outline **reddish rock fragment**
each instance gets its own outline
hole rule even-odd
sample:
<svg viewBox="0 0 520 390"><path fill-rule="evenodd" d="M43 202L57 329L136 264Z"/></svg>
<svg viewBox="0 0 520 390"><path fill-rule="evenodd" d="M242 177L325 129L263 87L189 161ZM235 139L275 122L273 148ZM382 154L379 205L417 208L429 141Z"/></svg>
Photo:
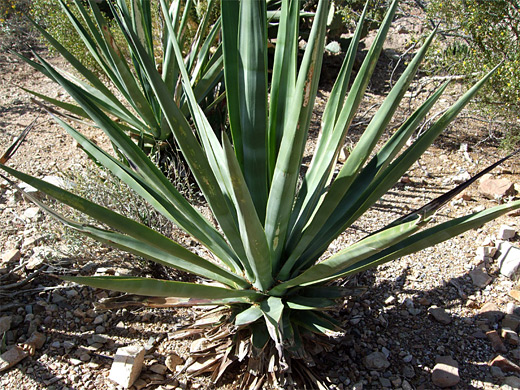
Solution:
<svg viewBox="0 0 520 390"><path fill-rule="evenodd" d="M503 356L499 355L493 359L489 364L490 366L499 367L502 371L507 372L515 372L520 373L520 367Z"/></svg>
<svg viewBox="0 0 520 390"><path fill-rule="evenodd" d="M514 192L514 186L512 182L505 178L499 179L490 179L481 180L479 187L479 192L487 198L492 199L499 199L504 197L508 195L512 195Z"/></svg>
<svg viewBox="0 0 520 390"><path fill-rule="evenodd" d="M492 331L485 332L487 337L491 343L493 349L498 352L506 353L507 349L503 343L497 331L496 330L492 330Z"/></svg>

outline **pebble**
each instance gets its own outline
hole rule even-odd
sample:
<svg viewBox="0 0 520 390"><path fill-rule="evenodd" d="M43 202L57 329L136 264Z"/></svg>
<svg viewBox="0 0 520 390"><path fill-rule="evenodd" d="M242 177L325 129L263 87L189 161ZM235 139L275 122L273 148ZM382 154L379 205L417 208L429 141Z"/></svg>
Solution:
<svg viewBox="0 0 520 390"><path fill-rule="evenodd" d="M479 267L480 268L476 268L469 272L469 274L472 280L472 282L476 287L483 288L490 284L493 280L483 269Z"/></svg>
<svg viewBox="0 0 520 390"><path fill-rule="evenodd" d="M373 352L365 357L364 362L366 367L371 370L382 370L387 368L391 365L384 353L376 351L377 352Z"/></svg>
<svg viewBox="0 0 520 390"><path fill-rule="evenodd" d="M6 332L10 330L12 322L12 317L10 316L2 316L4 317L0 317L0 337Z"/></svg>
<svg viewBox="0 0 520 390"><path fill-rule="evenodd" d="M502 337L508 344L516 346L520 344L520 342L518 334L512 330L508 328L502 328L501 331L501 335Z"/></svg>
<svg viewBox="0 0 520 390"><path fill-rule="evenodd" d="M130 387L137 379L142 369L145 355L145 350L142 346L136 345L119 348L116 352L113 363L110 370L109 379L126 388Z"/></svg>
<svg viewBox="0 0 520 390"><path fill-rule="evenodd" d="M505 376L505 375L502 370L499 367L493 366L490 368L490 372L493 377L500 378Z"/></svg>
<svg viewBox="0 0 520 390"><path fill-rule="evenodd" d="M170 371L172 372L176 372L176 367L184 363L184 360L176 354L172 353L167 356L165 360L165 364Z"/></svg>
<svg viewBox="0 0 520 390"><path fill-rule="evenodd" d="M458 363L449 356L444 356L436 359L437 362L433 369L432 374L432 383L442 388L451 387L457 385L460 381L458 369Z"/></svg>
<svg viewBox="0 0 520 390"><path fill-rule="evenodd" d="M479 186L479 192L485 197L492 199L500 199L512 194L514 191L514 186L512 182L505 178L499 179L487 178L481 180Z"/></svg>
<svg viewBox="0 0 520 390"><path fill-rule="evenodd" d="M509 386L514 389L520 389L520 378L519 378L515 376L509 376L504 379L503 384Z"/></svg>
<svg viewBox="0 0 520 390"><path fill-rule="evenodd" d="M497 331L496 330L492 330L485 333L490 342L493 349L498 352L503 352L503 353L507 352L507 349L503 343Z"/></svg>
<svg viewBox="0 0 520 390"><path fill-rule="evenodd" d="M504 328L508 328L516 332L517 331L520 324L520 317L514 314L507 314L503 319L501 322L501 327Z"/></svg>
<svg viewBox="0 0 520 390"><path fill-rule="evenodd" d="M163 375L167 372L168 368L167 366L162 364L156 363L149 367L149 370L157 374Z"/></svg>
<svg viewBox="0 0 520 390"><path fill-rule="evenodd" d="M507 372L513 372L520 373L520 367L503 356L502 355L498 355L488 364L491 366L499 367L502 371Z"/></svg>
<svg viewBox="0 0 520 390"><path fill-rule="evenodd" d="M435 307L437 306L431 306L428 311L433 317L436 321L442 324L447 325L451 323L452 322L452 318L450 314L443 308Z"/></svg>
<svg viewBox="0 0 520 390"><path fill-rule="evenodd" d="M23 217L30 220L35 219L41 214L41 210L37 207L30 207L26 209L23 214Z"/></svg>
<svg viewBox="0 0 520 390"><path fill-rule="evenodd" d="M500 273L508 278L512 278L517 271L520 266L520 248L514 246L508 242L500 242L497 249L499 254L497 261L500 269Z"/></svg>
<svg viewBox="0 0 520 390"><path fill-rule="evenodd" d="M17 249L12 249L6 251L2 253L1 259L1 263L7 263L14 262L12 263L19 261L21 258L21 252Z"/></svg>
<svg viewBox="0 0 520 390"><path fill-rule="evenodd" d="M412 361L413 357L411 354L406 355L403 359L403 362L408 363L410 363Z"/></svg>
<svg viewBox="0 0 520 390"><path fill-rule="evenodd" d="M492 325L498 323L504 316L504 314L496 304L491 302L488 302L482 306L479 312L479 316L485 319Z"/></svg>
<svg viewBox="0 0 520 390"><path fill-rule="evenodd" d="M500 240L508 240L514 238L516 234L516 230L513 228L507 225L501 225L497 237Z"/></svg>

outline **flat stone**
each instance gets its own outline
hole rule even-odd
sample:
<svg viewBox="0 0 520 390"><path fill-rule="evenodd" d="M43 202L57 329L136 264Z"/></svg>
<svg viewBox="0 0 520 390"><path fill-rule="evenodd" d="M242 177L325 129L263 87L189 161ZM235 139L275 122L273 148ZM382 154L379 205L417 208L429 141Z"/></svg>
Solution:
<svg viewBox="0 0 520 390"><path fill-rule="evenodd" d="M507 314L503 319L501 322L501 327L504 328L508 328L516 332L517 331L520 324L520 317L514 314Z"/></svg>
<svg viewBox="0 0 520 390"><path fill-rule="evenodd" d="M33 253L29 259L26 268L32 270L39 268L43 264L52 256L56 255L56 253L51 247L45 246L41 246L33 248Z"/></svg>
<svg viewBox="0 0 520 390"><path fill-rule="evenodd" d="M135 345L119 348L118 347L110 372L109 379L115 382L125 388L129 388L137 379L142 369L145 355L145 349L141 346Z"/></svg>
<svg viewBox="0 0 520 390"><path fill-rule="evenodd" d="M518 334L512 330L508 328L502 328L501 331L501 335L502 337L506 342L507 343L511 345L518 346L520 341L519 338Z"/></svg>
<svg viewBox="0 0 520 390"><path fill-rule="evenodd" d="M175 372L176 372L176 367L184 363L184 360L176 354L172 353L173 354L168 355L165 360L165 364L170 371Z"/></svg>
<svg viewBox="0 0 520 390"><path fill-rule="evenodd" d="M514 238L516 234L516 230L513 228L509 226L505 225L501 225L497 238L500 240L508 240Z"/></svg>
<svg viewBox="0 0 520 390"><path fill-rule="evenodd" d="M462 171L462 172L457 175L456 175L451 178L451 182L454 184L461 184L471 179L471 174L470 174L466 171Z"/></svg>
<svg viewBox="0 0 520 390"><path fill-rule="evenodd" d="M494 324L501 320L504 316L504 314L496 304L490 302L483 305L479 312L479 316L487 320L490 324Z"/></svg>
<svg viewBox="0 0 520 390"><path fill-rule="evenodd" d="M21 257L21 252L17 249L12 249L6 251L2 253L1 262L3 263L7 263L19 261Z"/></svg>
<svg viewBox="0 0 520 390"><path fill-rule="evenodd" d="M384 353L376 351L377 352L373 352L365 357L364 362L365 366L370 370L383 370L389 367L390 363Z"/></svg>
<svg viewBox="0 0 520 390"><path fill-rule="evenodd" d="M492 331L485 332L487 337L491 343L493 349L498 352L506 353L507 349L503 343L497 331L496 330L492 330Z"/></svg>
<svg viewBox="0 0 520 390"><path fill-rule="evenodd" d="M453 365L452 359L450 358L452 360L444 359L444 362L438 363L434 366L432 373L432 383L439 387L443 388L450 387L454 386L458 384L460 380L458 368L458 365ZM446 364L449 362L450 364Z"/></svg>
<svg viewBox="0 0 520 390"><path fill-rule="evenodd" d="M514 246L507 242L500 242L497 249L499 256L497 260L500 269L500 273L505 276L509 278L513 277L517 271L520 266L520 248Z"/></svg>
<svg viewBox="0 0 520 390"><path fill-rule="evenodd" d="M93 334L92 337L93 344L94 343L104 344L106 343L110 340L105 336L97 334Z"/></svg>
<svg viewBox="0 0 520 390"><path fill-rule="evenodd" d="M337 54L341 52L341 48L339 43L336 41L332 41L326 45L325 48L328 51L332 53Z"/></svg>
<svg viewBox="0 0 520 390"><path fill-rule="evenodd" d="M502 383L505 385L509 386L514 389L520 389L520 378L519 378L515 376L509 376L505 378Z"/></svg>
<svg viewBox="0 0 520 390"><path fill-rule="evenodd" d="M492 278L483 269L479 267L480 268L476 268L469 272L469 274L472 280L472 282L476 287L483 288L485 287L492 282Z"/></svg>
<svg viewBox="0 0 520 390"><path fill-rule="evenodd" d="M37 236L31 236L24 239L21 246L21 250L24 251L36 246L41 243L44 239L44 236L40 235L35 235Z"/></svg>
<svg viewBox="0 0 520 390"><path fill-rule="evenodd" d="M29 351L23 349L20 347L16 346L0 355L0 372L4 371L15 365L29 355Z"/></svg>
<svg viewBox="0 0 520 390"><path fill-rule="evenodd" d="M504 178L500 179L496 179L488 178L489 179L482 180L479 185L479 192L485 197L491 199L500 199L506 196L514 194L514 184L509 180Z"/></svg>
<svg viewBox="0 0 520 390"><path fill-rule="evenodd" d="M136 388L136 390L140 390L147 386L148 384L147 382L141 379L137 379L132 386Z"/></svg>
<svg viewBox="0 0 520 390"><path fill-rule="evenodd" d="M25 343L27 345L31 346L36 349L41 349L45 343L46 342L46 338L45 334L38 332L33 332L31 336Z"/></svg>
<svg viewBox="0 0 520 390"><path fill-rule="evenodd" d="M163 375L167 372L168 368L168 367L162 364L156 363L149 367L149 370L157 374Z"/></svg>
<svg viewBox="0 0 520 390"><path fill-rule="evenodd" d="M432 306L428 311L433 317L436 321L442 324L447 325L451 323L452 322L452 318L450 314L443 308Z"/></svg>
<svg viewBox="0 0 520 390"><path fill-rule="evenodd" d="M494 366L499 367L502 371L507 372L513 372L520 373L520 367L503 356L499 355L493 359L489 364L490 366Z"/></svg>

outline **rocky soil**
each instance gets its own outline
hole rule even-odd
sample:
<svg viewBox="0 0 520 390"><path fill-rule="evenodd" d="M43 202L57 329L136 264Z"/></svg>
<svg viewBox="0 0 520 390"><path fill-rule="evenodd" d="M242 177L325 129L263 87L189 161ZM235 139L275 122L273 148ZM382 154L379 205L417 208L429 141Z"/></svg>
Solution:
<svg viewBox="0 0 520 390"><path fill-rule="evenodd" d="M317 371L331 382L330 389L431 389L449 387L455 389L503 389L520 388L520 344L518 333L520 322L520 295L515 268L520 261L518 255L520 224L518 214L510 214L482 227L428 249L344 281L344 285L357 288L361 292L339 304L335 316L344 324L345 334L330 339L331 351L316 351ZM0 332L2 352L23 345L26 357L13 367L0 373L0 387L8 389L112 389L117 387L108 377L118 348L137 344L144 347L143 369L133 389L200 389L210 387L208 377L190 378L176 372L188 359L192 339L178 340L176 331L192 323L201 314L194 310L178 309L143 309L95 310L94 303L114 294L68 283L55 278L54 274L124 274L141 275L154 272L137 260L88 241L82 241L61 228L3 181L0 194ZM505 154L493 136L501 132L499 124L488 123L476 113L465 111L397 185L362 219L330 246L331 253L445 192ZM84 155L54 122L31 102L22 87L57 96L63 92L13 56L4 54L0 58L0 146L3 151L27 125L36 120L34 128L8 165L37 176L60 178L94 172ZM467 214L517 197L520 183L519 158L515 156L479 185L475 185L439 212L436 221ZM396 123L432 90L433 80L422 77L415 85L407 106L401 108ZM361 112L372 113L388 86L388 77L381 76L371 87ZM462 86L454 85L432 113L439 113L463 91ZM387 46L386 56L380 66L380 75L388 75L395 64L395 50ZM232 389L241 372L238 366L217 388ZM360 114L347 141L347 146L356 139L367 118ZM85 127L84 131L101 145L107 141L95 130ZM325 84L318 100L317 116L328 94ZM392 32L397 39L406 28ZM504 191L490 196L489 191Z"/></svg>

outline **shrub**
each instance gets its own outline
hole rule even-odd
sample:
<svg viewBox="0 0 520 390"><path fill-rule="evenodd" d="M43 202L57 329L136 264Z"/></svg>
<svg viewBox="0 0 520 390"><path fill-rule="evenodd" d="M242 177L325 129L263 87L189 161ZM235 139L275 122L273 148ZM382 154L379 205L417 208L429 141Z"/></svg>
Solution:
<svg viewBox="0 0 520 390"><path fill-rule="evenodd" d="M501 126L508 135L505 140L506 145L514 146L519 141L520 133L520 13L517 0L504 0L484 1L474 0L456 1L433 0L428 5L428 16L437 23L442 21L447 39L443 48L439 46L430 59L436 66L466 75L471 79L473 75L489 70L502 61L503 63L484 88L485 92L480 98L482 104L478 106L488 114L501 112L501 118L509 125Z"/></svg>
<svg viewBox="0 0 520 390"><path fill-rule="evenodd" d="M56 119L98 163L106 167L163 215L208 248L212 256L202 257L152 229L86 199L2 165L1 169L96 220L97 224L87 225L65 219L44 205L40 205L70 227L100 241L198 277L198 283L127 277L63 277L63 279L96 287L154 297L144 301L174 306L219 305L204 325L212 324L211 339L206 339L200 353L216 381L233 361L248 359L248 370L242 384L260 386L264 379L286 381L292 366L300 364L298 372L306 373L305 364L313 361L307 347L319 337L341 329L328 311L346 291L329 283L439 243L520 207L520 200L434 225L430 216L479 176L332 255L322 258L329 244L382 197L418 159L484 84L490 74L470 89L409 147L407 141L444 91L446 84L429 97L377 151L377 146L407 90L434 35L429 37L394 85L342 167L335 173L337 158L351 122L359 106L373 72L398 4L392 3L377 36L350 87L350 77L366 12L365 8L322 117L321 134L310 165L299 183L303 156L317 91L326 34L329 1L320 0L303 58L298 58L299 1L282 1L271 80L267 68L267 3L258 0L222 1L222 54L229 127L217 137L194 93L167 4L162 0L163 17L169 32L167 44L180 74L187 107L194 122L189 122L170 92L129 20L121 14L120 27L130 43L142 76L165 116L165 128L174 134L218 226L203 217L176 189L127 134L124 126L100 110L94 97L63 76L46 61L39 57L40 68L61 84L95 123L105 132L129 165L120 162L61 119ZM319 386L315 377L308 376L312 389ZM150 2L141 0L138 5L145 8Z"/></svg>
<svg viewBox="0 0 520 390"><path fill-rule="evenodd" d="M32 37L30 34L30 29L23 16L23 14L29 11L30 0L3 0L0 3L0 52L4 52L11 50L21 51L25 49L23 46L24 43L32 42Z"/></svg>

